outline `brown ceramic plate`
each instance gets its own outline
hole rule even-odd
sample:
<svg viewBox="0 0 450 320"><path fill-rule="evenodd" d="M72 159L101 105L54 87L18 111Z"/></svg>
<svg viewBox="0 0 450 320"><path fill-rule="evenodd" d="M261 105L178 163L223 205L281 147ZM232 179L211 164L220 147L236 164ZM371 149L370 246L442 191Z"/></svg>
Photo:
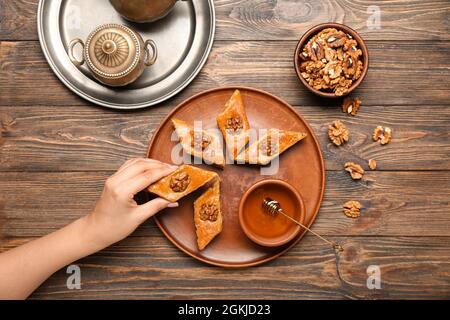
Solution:
<svg viewBox="0 0 450 320"><path fill-rule="evenodd" d="M240 89L251 126L256 129L273 128L305 132L309 136L280 156L278 173L271 176L261 176L259 166L237 165L227 165L223 171L210 166L198 165L203 168L216 171L221 178L222 202L224 221L222 233L208 245L205 250L199 251L197 247L195 228L193 218L193 202L201 193L196 192L180 200L180 207L158 214L155 218L157 224L167 238L182 251L199 260L209 264L225 267L246 267L260 264L275 259L291 248L300 240L304 233L300 232L293 240L282 246L272 248L260 246L249 239L240 227L238 211L240 199L245 191L258 181L268 178L280 179L289 183L299 191L303 198L305 206L305 225L310 226L318 213L325 188L325 171L323 157L317 140L311 128L306 122L289 104L266 92L255 89L242 87L227 87L211 90L198 94L183 102L168 115L154 134L149 146L147 157L171 163L172 148L178 143L171 140L173 128L170 120L175 117L189 122L202 121L204 129L216 128L216 118L235 89Z"/></svg>

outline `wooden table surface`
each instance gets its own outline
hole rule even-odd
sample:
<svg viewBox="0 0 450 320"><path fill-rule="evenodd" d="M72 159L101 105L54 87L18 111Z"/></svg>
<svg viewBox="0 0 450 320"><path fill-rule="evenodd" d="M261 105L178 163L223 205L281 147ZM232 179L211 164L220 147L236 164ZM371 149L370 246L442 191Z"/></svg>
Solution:
<svg viewBox="0 0 450 320"><path fill-rule="evenodd" d="M51 71L40 49L36 27L37 0L0 0L0 252L9 249L58 229L88 212L100 194L104 182L127 158L144 156L148 141L162 119L181 101L200 91L225 85L244 85L266 90L284 99L309 121L320 141L326 164L326 194L313 229L343 243L347 249L337 264L331 251L313 236L307 236L286 255L262 266L238 270L229 270L208 266L194 260L178 250L165 238L152 221L148 221L126 240L78 262L82 272L82 290L69 290L66 286L67 275L65 268L56 273L32 295L32 299L75 298L89 299L94 298L272 298L276 299L323 298L450 298L450 2L446 0L383 1L347 0L326 1L252 0L215 0L217 19L216 40L207 64L189 87L172 99L156 107L134 112L119 112L92 105L69 91ZM313 96L299 83L293 68L292 57L297 40L310 26L327 21L341 22L357 30L368 43L371 60L368 76L356 93L364 102L356 118L342 114L336 101L325 101ZM351 133L350 143L340 148L334 147L327 138L327 125L336 118L345 122ZM354 161L365 165L371 157L378 161L378 170L367 172L362 182L352 181L343 169L343 162ZM385 147L371 141L371 131L378 125L388 126L394 129L394 139ZM359 219L349 219L342 214L342 203L353 199L360 200L366 208ZM369 290L366 285L368 265L379 265L381 272L381 290ZM369 29L366 22L371 14L367 7L375 3L381 10L381 30Z"/></svg>

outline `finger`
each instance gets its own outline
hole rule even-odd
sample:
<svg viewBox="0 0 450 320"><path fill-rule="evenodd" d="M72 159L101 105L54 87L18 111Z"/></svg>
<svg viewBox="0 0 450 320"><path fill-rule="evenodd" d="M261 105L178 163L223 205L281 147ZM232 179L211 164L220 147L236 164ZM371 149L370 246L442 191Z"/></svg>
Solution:
<svg viewBox="0 0 450 320"><path fill-rule="evenodd" d="M129 159L123 163L117 171L118 172L119 172L129 165L129 164L134 162L138 160L136 159L140 159L138 158L131 158Z"/></svg>
<svg viewBox="0 0 450 320"><path fill-rule="evenodd" d="M133 178L142 173L146 171L155 170L160 170L164 168L177 168L171 165L154 160L149 161L142 159L138 160L122 170L116 177L114 177L115 182L119 185L125 181Z"/></svg>
<svg viewBox="0 0 450 320"><path fill-rule="evenodd" d="M117 178L118 184L121 184L128 180L133 179L142 174L149 171L153 172L154 171L167 170L165 169L175 170L177 167L167 164L159 162L136 162L136 163L123 170Z"/></svg>
<svg viewBox="0 0 450 320"><path fill-rule="evenodd" d="M120 175L121 171L122 173L124 169L137 162L137 161L141 161L142 158L131 158L123 163L121 167L110 177L112 181L113 180L117 178L116 177Z"/></svg>
<svg viewBox="0 0 450 320"><path fill-rule="evenodd" d="M164 165L159 165L159 168L153 168L149 170L142 172L138 175L124 181L118 187L131 199L135 194L144 189L153 183L170 174L177 169L176 167Z"/></svg>
<svg viewBox="0 0 450 320"><path fill-rule="evenodd" d="M177 202L173 203L162 198L156 198L142 205L138 206L135 213L139 223L142 223L155 214L162 210L166 208L173 208L178 207L178 203Z"/></svg>
<svg viewBox="0 0 450 320"><path fill-rule="evenodd" d="M116 174L121 172L125 169L135 164L136 163L141 162L156 163L160 163L160 161L152 159L146 158L133 158L128 160L117 170Z"/></svg>

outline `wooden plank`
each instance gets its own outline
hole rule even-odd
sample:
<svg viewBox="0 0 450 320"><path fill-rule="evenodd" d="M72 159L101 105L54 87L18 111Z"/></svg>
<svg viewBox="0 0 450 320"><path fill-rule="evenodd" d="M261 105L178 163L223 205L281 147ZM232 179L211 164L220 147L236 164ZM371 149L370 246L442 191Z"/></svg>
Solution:
<svg viewBox="0 0 450 320"><path fill-rule="evenodd" d="M368 0L359 1L353 0L319 1L293 1L285 0L271 1L249 0L214 0L217 19L217 29L216 40L291 40L298 39L308 28L320 23L333 21L346 24L360 32L363 37L369 40L450 40L450 30L447 18L450 12L449 2L445 0L425 1L418 0L410 1L402 0L373 2ZM36 23L37 0L18 0L14 1L6 0L0 0L0 40L34 40L38 39ZM380 11L381 25L379 29L368 26L368 21L374 12L370 10L373 5L379 6Z"/></svg>
<svg viewBox="0 0 450 320"><path fill-rule="evenodd" d="M338 22L349 26L359 32L364 39L371 40L440 40L449 39L449 25L446 21L450 11L449 2L445 0L431 1L412 0L374 1L366 0L306 1L293 1L285 0L269 1L247 0L220 0L215 2L218 17L217 30L219 37L223 39L269 40L296 40L310 28L318 24L326 22ZM380 11L380 27L375 29L369 20L377 6Z"/></svg>
<svg viewBox="0 0 450 320"><path fill-rule="evenodd" d="M152 221L147 222L126 240L97 254L77 262L82 268L82 291L70 291L65 286L67 275L64 269L58 272L33 295L34 299L69 298L272 298L276 299L297 298L450 298L450 161L450 63L450 25L448 21L450 3L446 0L424 1L416 0L370 1L366 0L302 1L215 0L217 16L216 42L207 64L194 82L178 96L155 108L134 112L118 112L92 106L66 89L52 73L37 43L36 16L38 0L0 1L0 252L56 230L91 210L107 177L127 158L144 155L147 142L160 122L177 103L202 90L225 85L247 85L266 90L288 101L309 121L321 143L327 166L327 188L320 213L313 229L343 243L346 250L336 266L333 254L319 240L309 235L284 257L260 267L241 270L226 270L205 266L182 253L166 240ZM368 41L371 63L368 77L356 94L363 99L363 107L356 118L339 112L338 101L318 99L307 92L298 81L292 66L292 55L298 38L311 26L324 21L342 22L354 28ZM341 149L328 143L327 125L334 119L342 119L351 131L351 141ZM352 181L341 165L349 160L366 165L369 158L377 159L379 169L365 173L364 181ZM376 124L394 128L394 141L383 147L370 141L370 135ZM370 265L381 266L382 290L366 289L366 268ZM342 204L348 200L360 200L365 207L359 219L349 219L342 214ZM381 30L367 28L368 7L375 4L381 9Z"/></svg>
<svg viewBox="0 0 450 320"><path fill-rule="evenodd" d="M369 46L371 61L368 76L355 94L362 96L366 105L397 105L402 104L419 105L423 104L432 105L448 104L450 100L450 68L450 42L442 43L410 43L370 42ZM298 80L293 67L293 54L296 42L292 41L250 42L216 42L206 65L191 85L174 99L169 102L173 105L195 93L208 89L228 85L246 85L266 90L279 96L293 105L315 105L334 104L335 100L323 100L310 93ZM0 105L81 105L86 103L61 84L48 66L37 42L0 42ZM421 54L411 54L418 51Z"/></svg>
<svg viewBox="0 0 450 320"><path fill-rule="evenodd" d="M450 236L450 201L450 171L432 172L368 172L362 181L352 181L347 172L327 172L325 197L318 218L314 224L314 229L321 233L329 235L356 236ZM0 212L4 222L3 233L4 238L41 236L53 231L88 213L93 207L100 194L105 180L113 172L77 172L55 173L50 172L34 173L17 172L19 173L1 173L0 178ZM364 206L361 217L357 219L346 218L342 211L342 205L349 200L359 200ZM138 229L135 235L161 234L151 222Z"/></svg>
<svg viewBox="0 0 450 320"><path fill-rule="evenodd" d="M135 112L118 112L89 106L57 107L36 106L24 107L0 107L0 128L2 139L0 143L0 171L66 171L81 170L85 171L116 170L127 158L145 156L148 142L159 124L172 108L169 103L156 108ZM319 139L328 170L341 170L344 163L350 161L361 163L367 170L367 161L372 158L378 161L378 170L450 170L450 106L362 106L357 116L352 117L341 112L339 106L334 106L300 106L295 108L312 126ZM336 147L330 142L327 132L328 125L335 119L341 119L350 130L350 142L342 147ZM384 147L372 141L371 134L377 125L390 126L394 131L392 142Z"/></svg>
<svg viewBox="0 0 450 320"><path fill-rule="evenodd" d="M38 40L37 25L37 9L39 0L17 0L13 1L7 0L0 0L0 40Z"/></svg>
<svg viewBox="0 0 450 320"><path fill-rule="evenodd" d="M391 237L381 238L367 237L337 238L347 248L336 263L333 252L316 239L310 236L305 237L298 245L281 258L258 267L235 270L209 267L187 256L163 239L151 235L147 237L130 237L116 245L77 262L81 269L82 285L81 290L68 290L66 286L67 275L64 268L56 273L35 292L31 299L62 299L66 298L89 299L144 299L148 298L171 299L249 299L319 299L372 299L376 298L405 299L450 298L450 237ZM369 290L366 285L367 277L367 268L371 265L379 266L381 273L381 290ZM0 250L5 250L26 242L29 238L3 241Z"/></svg>

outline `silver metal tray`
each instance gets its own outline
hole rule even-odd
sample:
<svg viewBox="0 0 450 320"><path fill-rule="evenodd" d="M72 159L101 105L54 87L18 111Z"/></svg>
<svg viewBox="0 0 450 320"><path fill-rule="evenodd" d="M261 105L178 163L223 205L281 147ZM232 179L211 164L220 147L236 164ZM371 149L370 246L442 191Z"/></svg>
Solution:
<svg viewBox="0 0 450 320"><path fill-rule="evenodd" d="M53 71L66 86L80 96L94 103L107 107L118 109L136 109L155 105L175 95L187 86L200 71L207 59L213 43L215 28L215 16L213 0L201 0L179 1L168 16L154 23L146 24L139 24L131 23L122 18L114 9L108 0L40 0L38 12L38 29L40 42L44 53ZM86 39L91 31L100 25L106 23L120 23L130 26L140 33L144 39L152 39L156 42L158 49L158 60L154 65L146 69L141 77L131 85L121 88L110 88L99 83L91 75L85 65L79 69L70 62L67 52L69 42L75 38ZM77 47L77 54L81 56L81 49Z"/></svg>

